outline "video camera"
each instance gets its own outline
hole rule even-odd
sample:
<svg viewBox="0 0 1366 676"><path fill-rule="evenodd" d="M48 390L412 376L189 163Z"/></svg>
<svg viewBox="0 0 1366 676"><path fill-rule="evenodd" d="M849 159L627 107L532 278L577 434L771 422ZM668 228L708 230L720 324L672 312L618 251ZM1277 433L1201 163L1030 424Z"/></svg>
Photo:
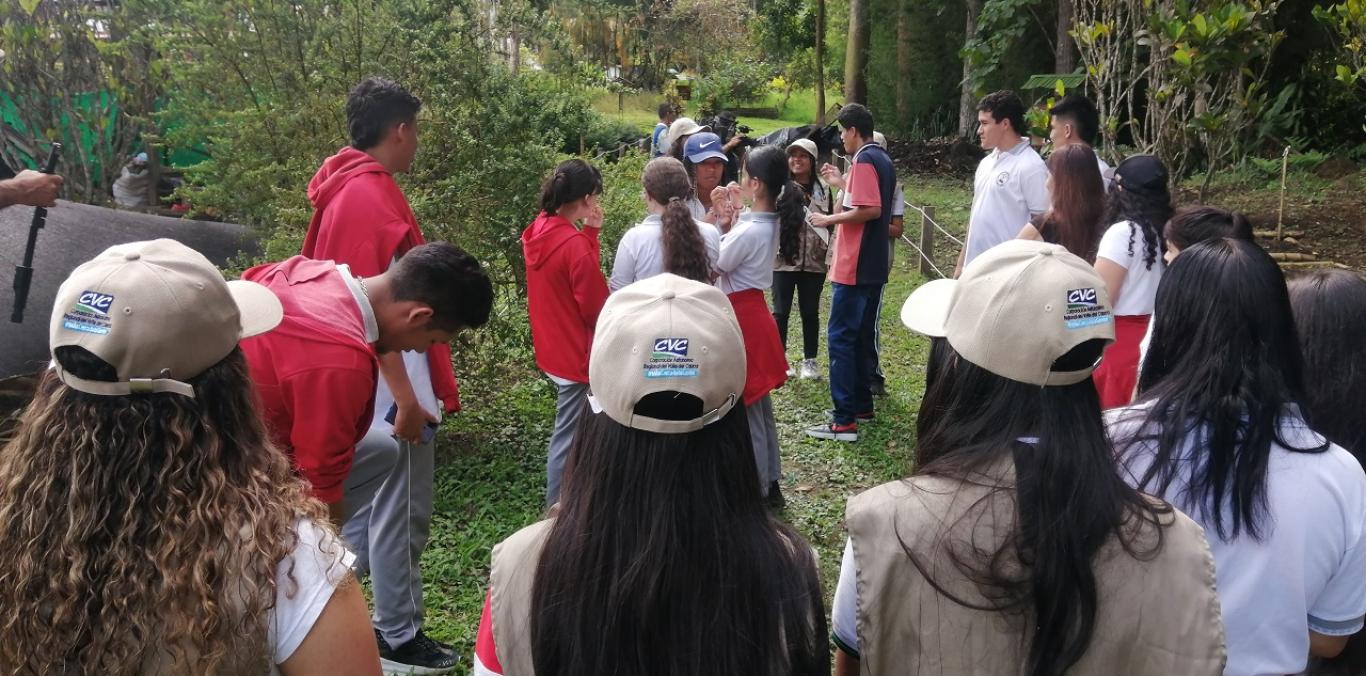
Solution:
<svg viewBox="0 0 1366 676"><path fill-rule="evenodd" d="M723 144L728 142L737 135L743 136L753 131L751 127L739 123L737 118L731 111L723 111L714 116L703 120L702 124L711 128L712 132L717 134ZM745 136L737 150L754 146L757 142Z"/></svg>

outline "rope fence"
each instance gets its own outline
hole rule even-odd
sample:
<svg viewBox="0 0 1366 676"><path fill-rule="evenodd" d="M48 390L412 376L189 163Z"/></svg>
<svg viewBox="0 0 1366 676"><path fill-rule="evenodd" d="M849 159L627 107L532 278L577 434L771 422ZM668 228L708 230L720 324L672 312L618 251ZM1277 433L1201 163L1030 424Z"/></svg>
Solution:
<svg viewBox="0 0 1366 676"><path fill-rule="evenodd" d="M961 247L965 243L933 219L933 207L929 207L929 211L903 200L904 205L918 212L926 219L942 234L950 240Z"/></svg>
<svg viewBox="0 0 1366 676"><path fill-rule="evenodd" d="M917 244L904 234L900 237L917 252L921 259L921 268L922 274L924 274L926 265L942 279L947 276L935 265L933 261Z"/></svg>

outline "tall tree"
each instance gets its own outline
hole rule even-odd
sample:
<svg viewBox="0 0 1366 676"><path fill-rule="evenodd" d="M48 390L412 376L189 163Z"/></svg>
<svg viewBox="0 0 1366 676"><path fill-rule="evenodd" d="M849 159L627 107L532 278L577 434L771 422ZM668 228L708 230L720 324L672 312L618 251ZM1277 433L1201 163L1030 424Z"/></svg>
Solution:
<svg viewBox="0 0 1366 676"><path fill-rule="evenodd" d="M1070 73L1075 69L1077 64L1076 51L1073 39L1070 34L1074 24L1075 9L1072 0L1058 0L1055 45L1055 73Z"/></svg>
<svg viewBox="0 0 1366 676"><path fill-rule="evenodd" d="M959 135L966 138L970 136L975 124L976 90L971 59L964 57L963 64L959 112ZM965 43L970 42L976 37L978 16L981 10L982 0L966 0Z"/></svg>
<svg viewBox="0 0 1366 676"><path fill-rule="evenodd" d="M897 0L897 49L896 116L898 125L905 125L910 117L911 88L914 74L912 71L913 61L912 55L911 16L910 0Z"/></svg>
<svg viewBox="0 0 1366 676"><path fill-rule="evenodd" d="M868 17L868 0L850 0L848 39L845 64L845 96L846 102L866 103L867 95L866 75L867 53L869 40Z"/></svg>
<svg viewBox="0 0 1366 676"><path fill-rule="evenodd" d="M816 32L814 60L815 64L815 80L817 108L817 124L824 125L826 121L825 76L824 50L825 36L825 0L816 0Z"/></svg>

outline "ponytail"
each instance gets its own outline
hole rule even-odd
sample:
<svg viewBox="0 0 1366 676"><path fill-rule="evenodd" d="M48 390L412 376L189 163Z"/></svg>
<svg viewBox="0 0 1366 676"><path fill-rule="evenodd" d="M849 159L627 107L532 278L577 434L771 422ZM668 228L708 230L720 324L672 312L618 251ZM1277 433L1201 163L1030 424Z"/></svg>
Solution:
<svg viewBox="0 0 1366 676"><path fill-rule="evenodd" d="M787 265L796 265L803 233L802 228L806 227L805 193L799 183L789 179L779 193L775 202L775 210L778 214L780 226L779 253Z"/></svg>
<svg viewBox="0 0 1366 676"><path fill-rule="evenodd" d="M689 176L682 163L670 157L660 157L647 163L642 173L642 185L647 195L654 201L663 205L661 236L665 271L703 283L711 283L712 261L708 258L705 241L686 201L692 190Z"/></svg>
<svg viewBox="0 0 1366 676"><path fill-rule="evenodd" d="M705 242L687 204L679 197L670 197L661 216L662 226L662 245L665 270L670 273L704 283L711 283L711 265L707 256Z"/></svg>
<svg viewBox="0 0 1366 676"><path fill-rule="evenodd" d="M555 215L560 207L590 195L601 194L603 185L599 170L581 159L571 159L559 164L543 184L541 189L540 204L541 210L550 215Z"/></svg>

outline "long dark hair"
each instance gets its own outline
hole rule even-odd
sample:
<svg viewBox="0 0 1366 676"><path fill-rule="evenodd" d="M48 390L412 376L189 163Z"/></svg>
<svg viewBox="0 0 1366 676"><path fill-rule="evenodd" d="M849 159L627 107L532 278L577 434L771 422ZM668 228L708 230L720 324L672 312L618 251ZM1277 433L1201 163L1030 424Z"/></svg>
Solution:
<svg viewBox="0 0 1366 676"><path fill-rule="evenodd" d="M661 216L662 227L661 231L664 265L667 272L705 283L710 283L712 270L703 238L686 202L692 189L688 175L680 162L670 157L660 157L648 162L642 173L642 185L647 195L657 203L664 205L664 211Z"/></svg>
<svg viewBox="0 0 1366 676"><path fill-rule="evenodd" d="M1240 213L1205 205L1192 205L1177 210L1163 228L1164 238L1180 251L1204 241L1225 237L1252 241L1254 237L1253 229L1247 218Z"/></svg>
<svg viewBox="0 0 1366 676"><path fill-rule="evenodd" d="M555 215L560 207L590 195L600 194L604 188L600 171L582 159L572 159L560 163L542 185L540 201L540 207L546 214Z"/></svg>
<svg viewBox="0 0 1366 676"><path fill-rule="evenodd" d="M1024 674L1043 676L1062 675L1085 654L1092 638L1099 602L1093 557L1113 537L1135 558L1146 559L1156 554L1162 543L1160 524L1171 507L1144 498L1119 477L1102 422L1098 395L1091 378L1072 385L1040 387L1003 378L958 357L946 341L931 350L936 372L929 380L918 418L918 475L947 477L977 486L994 474L991 469L1003 461L1014 461L1015 484L989 486L991 493L961 517L961 522L976 519L995 494L1012 491L1017 510L1015 527L994 553L972 547L973 538L950 544L949 554L960 573L977 584L987 601L985 605L956 596L934 578L934 567L921 561L905 541L901 545L926 580L940 592L960 605L981 610L1027 614L1026 626L1034 627ZM1095 363L1105 346L1102 340L1084 342L1054 363L1055 371L1080 370ZM1138 549L1139 528L1157 529L1154 548Z"/></svg>
<svg viewBox="0 0 1366 676"><path fill-rule="evenodd" d="M1050 154L1047 163L1052 178L1051 207L1041 218L1040 229L1046 240L1060 244L1074 254L1093 264L1104 225L1102 221L1105 204L1105 188L1094 151L1088 146L1078 144L1058 148Z"/></svg>
<svg viewBox="0 0 1366 676"><path fill-rule="evenodd" d="M586 415L580 424L566 465L560 511L545 543L533 585L531 633L535 672L542 675L575 674L684 676L705 673L732 674L829 676L830 660L820 585L812 550L794 530L769 515L760 495L744 406L737 405L721 420L690 434L658 434L624 427L603 414Z"/></svg>
<svg viewBox="0 0 1366 676"><path fill-rule="evenodd" d="M1323 452L1328 444L1305 448L1295 447L1280 435L1287 404L1299 402L1303 392L1302 359L1283 273L1269 255L1253 242L1222 237L1183 250L1164 275L1157 293L1152 341L1138 381L1140 407L1128 415L1140 423L1129 439L1117 439L1122 453L1140 442L1154 447L1152 464L1138 477L1140 490L1164 496L1177 477L1188 446L1199 451L1186 479L1190 513L1203 523L1213 524L1219 537L1226 540L1244 532L1259 540L1266 511L1266 474L1273 442L1293 452Z"/></svg>
<svg viewBox="0 0 1366 676"><path fill-rule="evenodd" d="M1301 401L1305 417L1313 429L1350 452L1366 467L1366 370L1366 281L1355 273L1342 270L1318 270L1293 276L1288 285L1288 292L1304 360L1306 381L1315 384L1306 391Z"/></svg>
<svg viewBox="0 0 1366 676"><path fill-rule="evenodd" d="M747 156L745 163L745 173L762 183L769 197L774 200L774 208L778 215L780 224L779 245L779 254L788 265L795 264L801 242L802 228L806 227L805 220L805 195L800 185L792 179L786 152L776 145L765 145L752 150Z"/></svg>
<svg viewBox="0 0 1366 676"><path fill-rule="evenodd" d="M1145 244L1143 254L1145 268L1151 270L1155 264L1160 265L1159 258L1165 249L1164 226L1173 214L1170 193L1165 186L1160 190L1138 192L1117 187L1108 193L1107 206L1104 222L1112 225L1124 221L1131 222L1128 244L1128 254L1134 254L1135 237L1138 230L1143 233Z"/></svg>

